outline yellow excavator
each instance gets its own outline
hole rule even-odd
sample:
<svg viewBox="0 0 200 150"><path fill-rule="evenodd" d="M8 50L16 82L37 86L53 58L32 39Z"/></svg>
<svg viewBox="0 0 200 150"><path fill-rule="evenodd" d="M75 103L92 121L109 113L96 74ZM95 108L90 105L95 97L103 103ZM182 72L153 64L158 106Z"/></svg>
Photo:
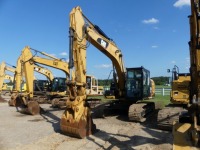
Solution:
<svg viewBox="0 0 200 150"><path fill-rule="evenodd" d="M9 67L8 64L7 66L5 62L2 62L0 65L0 92L2 95L2 91L4 93L10 92L11 91L7 89L7 84L4 84L4 80L9 80L13 82L13 76L12 76L8 74L6 74L6 70L7 71L14 73L15 71L14 65L13 67Z"/></svg>
<svg viewBox="0 0 200 150"><path fill-rule="evenodd" d="M10 95L10 93L12 89L13 86L11 85L7 85L9 84L4 82L2 86L0 87L0 91L1 95ZM5 75L3 80L6 80L11 82L12 83L13 83L14 77L10 75L6 74ZM1 76L0 79L1 80ZM1 81L0 82L1 84Z"/></svg>
<svg viewBox="0 0 200 150"><path fill-rule="evenodd" d="M17 65L15 75L15 87L13 91L12 90L11 98L8 103L11 106L15 106L16 108L21 107L20 112L22 112L34 115L40 113L40 108L38 103L37 100L34 99L33 90L34 72L34 65L29 66L27 67L26 59L26 55L20 55L20 56L17 61ZM22 92L21 87L22 81L23 81L25 80L27 87L26 85L27 90Z"/></svg>
<svg viewBox="0 0 200 150"><path fill-rule="evenodd" d="M36 50L31 48L27 46L22 50L22 54L19 58L21 59L21 63L19 65L23 64L25 66L26 70L24 68L24 72L26 72L30 70L30 69L34 67L34 71L36 71L40 73L45 75L51 82L50 86L48 86L48 90L46 92L45 97L42 97L39 93L41 90L37 92L39 96L38 96L37 100L40 104L48 100L49 103L49 100L52 104L52 107L65 107L65 100L68 95L67 92L66 94L67 88L66 81L69 76L69 74L68 63L64 61L63 60L47 54L47 53ZM53 77L52 73L48 70L43 68L38 68L41 67L37 64L40 64L58 69L62 71L66 74L66 77ZM95 94L95 90L98 90L98 88L94 89L94 84L95 83L91 82L91 86L88 90L90 94ZM86 77L92 81L97 81L95 80L97 79L92 76L88 76ZM37 53L38 53L44 56L37 56ZM28 92L32 91L32 88L29 88ZM36 53L36 54L32 55L32 51ZM16 95L15 95L13 100L17 98ZM33 82L31 78L29 82ZM26 86L33 86L30 84ZM36 93L36 90L34 90L34 93ZM25 78L28 80L26 76ZM92 88L92 90L89 89Z"/></svg>
<svg viewBox="0 0 200 150"><path fill-rule="evenodd" d="M190 76L191 80L189 86L189 103L187 109L187 111L184 111L179 117L179 121L174 122L173 129L173 149L176 150L183 150L200 149L200 74L199 76L200 70L200 36L199 38L200 32L200 16L199 18L200 10L200 1L198 0L191 0L191 15L189 16L190 26L190 39L189 43L190 53Z"/></svg>
<svg viewBox="0 0 200 150"><path fill-rule="evenodd" d="M35 98L37 97L39 102L43 102L46 97L40 95L44 95L44 91L45 93L47 89L48 91L48 88L54 77L53 76L52 72L46 68L42 67L43 66L35 65L35 63L32 69L34 69L34 71L46 76L48 80L40 80L36 79L34 75L33 76L33 91ZM19 79L20 78L14 79L13 78L14 82L14 89L12 91L11 100L9 100L9 106L15 106L15 100L19 91L24 92L28 91L27 90L27 86L26 83L23 78L24 74L24 71L22 74L21 81L18 81ZM21 67L20 61L18 61L19 63L17 65L16 69L13 70L16 74L19 67L19 64ZM20 83L21 84L20 89L17 89L15 85L16 85ZM28 86L30 86L29 84Z"/></svg>
<svg viewBox="0 0 200 150"><path fill-rule="evenodd" d="M8 64L7 66L5 62L2 62L0 66L0 91L5 90L6 92L8 88L7 84L3 84L4 80L9 80L13 82L14 82L14 77L10 75L6 74L6 70L7 71L14 73L15 73L16 69L16 67L15 66L9 67ZM52 80L53 76L52 78L52 73L50 73L50 71L45 68L41 67L42 66L35 65L34 67L34 71L35 71L44 75L50 80ZM21 90L24 91L26 91L26 84L23 84L23 86L21 86ZM9 90L12 90L12 86L11 89Z"/></svg>
<svg viewBox="0 0 200 150"><path fill-rule="evenodd" d="M169 68L168 71L172 73L172 79L170 97L170 102L172 102L163 108L164 109L159 110L157 117L157 124L158 128L165 130L172 130L173 122L179 120L179 116L182 112L186 110L187 106L190 102L190 93L189 89L190 87L191 77L189 73L180 73L179 70L178 66L175 65L171 72Z"/></svg>
<svg viewBox="0 0 200 150"><path fill-rule="evenodd" d="M95 131L95 126L92 120L90 109L87 104L86 85L85 78L86 80L86 54L87 42L89 42L93 45L100 51L104 54L112 61L114 69L112 69L116 71L114 78L114 91L116 99L109 103L112 108L119 109L123 109L127 111L130 120L139 121L144 121L144 116L155 109L155 104L151 102L137 102L150 96L150 72L143 67L129 68L125 68L121 51L117 46L112 39L111 39L97 26L91 23L87 17L83 14L80 7L76 7L71 10L70 16L70 26L69 30L70 44L70 51L69 67L74 70L75 75L74 80L68 81L69 91L69 98L67 99L65 112L63 114L61 118L60 126L63 133L80 138L83 138L91 134Z"/></svg>
<svg viewBox="0 0 200 150"><path fill-rule="evenodd" d="M35 65L36 64L40 64L49 66L63 71L67 74L65 78L53 78L51 85L51 92L61 92L65 93L66 88L66 84L65 84L68 74L69 76L68 67L68 63L62 60L49 55L43 52L38 51L30 48L31 47L26 46L22 51L22 52L19 58L18 57L16 72L16 88L15 92L12 93L11 100L9 103L14 103L18 107L23 107L25 111L26 112L33 115L37 114L41 111L40 110L37 100L34 99L33 92L33 73ZM25 93L21 93L20 86L22 78L22 74L24 74L27 86L27 90ZM37 53L39 53L49 58L44 58L36 56ZM31 50L35 51L36 53L36 54L32 54ZM64 91L59 91L59 90L63 90ZM59 83L60 87L58 85Z"/></svg>
<svg viewBox="0 0 200 150"><path fill-rule="evenodd" d="M52 67L59 70L63 71L65 73L66 77L55 77L53 78L50 86L47 92L48 100L50 100L52 104L52 107L60 107L65 106L65 101L64 99L68 96L66 92L67 90L66 80L69 78L69 73L68 64L67 62L43 52L33 49L32 49L29 47L25 47L25 48L22 53L22 55L26 55L26 60L30 63L25 63L28 64L29 64L30 67L32 63L37 64L41 64L47 66ZM37 56L37 52L38 53L44 56ZM34 54L33 56L32 51L36 52L36 54ZM27 68L28 68L28 66L27 64ZM45 58L46 57L48 58Z"/></svg>

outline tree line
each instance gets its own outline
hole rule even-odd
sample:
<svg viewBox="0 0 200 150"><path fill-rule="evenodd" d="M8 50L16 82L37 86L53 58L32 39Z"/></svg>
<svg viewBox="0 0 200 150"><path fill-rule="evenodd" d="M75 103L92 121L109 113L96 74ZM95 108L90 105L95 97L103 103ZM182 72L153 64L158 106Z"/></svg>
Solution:
<svg viewBox="0 0 200 150"><path fill-rule="evenodd" d="M159 77L154 77L150 78L153 79L156 85L161 85L170 84L169 81L169 77L161 76ZM112 81L112 79L99 79L98 81L98 85L101 86L110 86L110 85Z"/></svg>

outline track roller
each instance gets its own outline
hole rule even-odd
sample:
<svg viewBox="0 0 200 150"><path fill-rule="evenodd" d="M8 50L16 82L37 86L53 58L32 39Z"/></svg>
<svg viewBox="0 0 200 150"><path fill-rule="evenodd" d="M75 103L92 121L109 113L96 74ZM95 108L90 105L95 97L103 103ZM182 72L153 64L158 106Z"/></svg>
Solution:
<svg viewBox="0 0 200 150"><path fill-rule="evenodd" d="M130 121L143 122L146 120L146 116L150 113L154 111L155 111L155 103L153 102L140 102L142 103L137 103L130 105L128 114L129 118Z"/></svg>

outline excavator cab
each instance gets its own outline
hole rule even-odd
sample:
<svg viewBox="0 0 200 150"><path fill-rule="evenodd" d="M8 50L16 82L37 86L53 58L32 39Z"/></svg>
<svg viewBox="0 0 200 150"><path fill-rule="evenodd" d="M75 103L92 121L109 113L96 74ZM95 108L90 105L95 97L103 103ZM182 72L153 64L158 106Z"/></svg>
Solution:
<svg viewBox="0 0 200 150"><path fill-rule="evenodd" d="M41 91L47 91L48 89L50 84L48 80L34 80L34 92Z"/></svg>
<svg viewBox="0 0 200 150"><path fill-rule="evenodd" d="M95 77L90 75L86 75L86 94L91 96L92 95L98 95L99 93L98 85L98 81Z"/></svg>
<svg viewBox="0 0 200 150"><path fill-rule="evenodd" d="M68 87L66 83L66 78L60 77L56 77L52 80L51 85L48 91L49 100L51 100L52 107L56 107L61 108L66 106L65 100L66 102L65 98L68 97Z"/></svg>
<svg viewBox="0 0 200 150"><path fill-rule="evenodd" d="M66 91L67 88L66 79L67 78L57 77L53 79L50 91L53 92L58 92L56 91L62 92Z"/></svg>
<svg viewBox="0 0 200 150"><path fill-rule="evenodd" d="M141 100L146 98L149 97L150 93L150 72L146 69L143 67L138 67L136 68L127 68L126 79L125 88L126 86L126 98L130 100L135 101Z"/></svg>

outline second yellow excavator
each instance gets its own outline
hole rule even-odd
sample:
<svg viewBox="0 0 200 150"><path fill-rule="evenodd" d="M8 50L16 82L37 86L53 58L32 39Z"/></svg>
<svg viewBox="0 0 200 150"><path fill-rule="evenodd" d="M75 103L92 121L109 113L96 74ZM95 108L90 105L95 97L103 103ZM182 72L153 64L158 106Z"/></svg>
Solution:
<svg viewBox="0 0 200 150"><path fill-rule="evenodd" d="M33 76L33 89L34 97L38 99L38 102L45 102L43 101L47 99L45 95L46 95L45 92L47 92L48 88L54 77L53 76L52 72L46 68L43 67L38 65L34 65L32 69L34 69L34 71L44 75L46 76L48 80L40 80L36 79L34 75ZM12 91L11 98L8 103L9 103L9 106L15 106L16 100L19 91L20 92L27 92L27 86L31 86L29 85L27 85L25 81L23 75L24 77L24 72L23 72L21 77L21 81L17 81L19 80L19 78L15 79L12 80L14 80L14 89ZM19 60L15 71L15 69L12 71L16 74L20 64L20 62ZM15 86L16 85L20 83L21 84L20 89L17 89L17 86ZM21 58L20 56L19 58Z"/></svg>
<svg viewBox="0 0 200 150"><path fill-rule="evenodd" d="M187 106L190 102L190 89L191 77L189 73L181 73L180 74L179 69L175 64L174 68L170 71L168 68L168 72L171 72L172 72L172 82L171 86L172 86L170 94L170 102L172 102L163 108L164 109L159 110L157 118L157 126L161 129L168 130L172 130L173 122L179 120L179 116L182 112L186 110Z"/></svg>
<svg viewBox="0 0 200 150"><path fill-rule="evenodd" d="M22 51L22 53L18 59L17 63L16 74L15 73L16 79L16 90L12 94L10 103L12 102L16 102L16 106L26 110L24 111L32 115L40 113L40 108L38 104L37 100L34 99L33 90L33 79L34 81L33 74L34 68L37 63L50 66L51 67L58 68L66 73L66 78L57 78L53 78L51 85L51 91L55 89L55 92L58 92L58 85L62 85L61 86L60 89L63 89L63 93L66 89L66 85L65 83L67 78L68 72L68 63L49 55L43 52L39 52L48 57L49 57L49 59L36 56L37 55L32 55L31 49L29 47L25 47ZM24 74L25 79L27 87L27 91L23 93L20 93L20 86L22 78L22 74ZM54 81L56 84L56 88L54 86ZM33 51L38 52L40 51L35 50ZM57 82L58 80L59 79L59 82ZM46 75L45 72L44 75Z"/></svg>
<svg viewBox="0 0 200 150"><path fill-rule="evenodd" d="M189 96L188 101L187 99L188 105L187 110L180 114L179 119L178 121L174 122L173 127L173 150L195 150L200 149L200 64L200 31L200 16L199 18L200 10L200 1L198 0L190 0L191 4L191 15L189 16L190 28L190 39L189 43L190 57L190 82L188 92L189 90Z"/></svg>

